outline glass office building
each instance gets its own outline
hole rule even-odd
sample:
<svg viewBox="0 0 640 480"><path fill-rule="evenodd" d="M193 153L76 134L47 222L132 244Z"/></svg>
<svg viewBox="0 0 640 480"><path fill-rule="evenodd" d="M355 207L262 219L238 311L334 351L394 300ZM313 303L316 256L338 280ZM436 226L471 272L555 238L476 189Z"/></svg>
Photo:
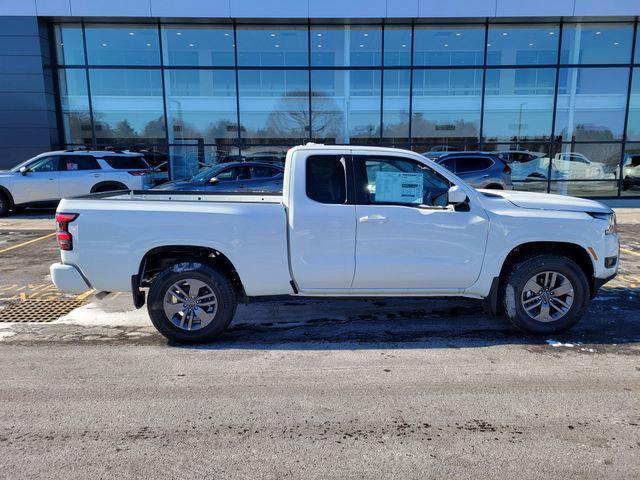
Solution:
<svg viewBox="0 0 640 480"><path fill-rule="evenodd" d="M591 197L640 197L640 148L640 4L632 1L541 0L531 5L515 0L496 2L460 1L437 5L429 0L372 0L345 2L334 0L252 0L167 2L163 0L131 0L127 2L33 0L34 8L21 2L0 5L0 167L9 167L39 152L57 148L123 148L143 150L168 179L183 179L214 163L240 160L282 161L291 146L307 143L396 146L435 156L446 151L495 151L511 161L514 188Z"/></svg>
<svg viewBox="0 0 640 480"><path fill-rule="evenodd" d="M532 152L534 161L514 163L513 178L516 188L589 196L639 195L634 186L625 184L624 172L640 159L640 55L635 22L577 23L482 23L473 24L265 25L62 23L55 25L56 68L65 146L122 147L153 150L168 161L168 175L174 179L187 178L206 166L231 159L283 159L288 147L309 141L317 143L396 146L422 152L473 150Z"/></svg>

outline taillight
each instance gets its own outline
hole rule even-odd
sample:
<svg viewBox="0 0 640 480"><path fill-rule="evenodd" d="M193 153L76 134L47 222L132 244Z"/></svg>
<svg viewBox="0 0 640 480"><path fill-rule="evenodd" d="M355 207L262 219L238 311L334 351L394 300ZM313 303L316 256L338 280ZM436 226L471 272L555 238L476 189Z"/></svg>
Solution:
<svg viewBox="0 0 640 480"><path fill-rule="evenodd" d="M73 250L72 236L69 230L69 223L73 222L77 218L79 214L73 213L56 213L55 220L57 224L56 236L61 249L62 250Z"/></svg>
<svg viewBox="0 0 640 480"><path fill-rule="evenodd" d="M150 171L148 170L137 170L133 171L128 171L129 174L135 176L142 176L150 173Z"/></svg>

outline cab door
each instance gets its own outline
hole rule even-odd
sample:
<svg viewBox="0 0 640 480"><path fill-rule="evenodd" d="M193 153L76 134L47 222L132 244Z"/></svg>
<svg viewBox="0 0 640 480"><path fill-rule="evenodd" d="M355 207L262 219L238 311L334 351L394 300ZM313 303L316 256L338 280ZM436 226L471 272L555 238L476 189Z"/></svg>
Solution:
<svg viewBox="0 0 640 480"><path fill-rule="evenodd" d="M391 294L395 292L409 293L456 291L472 285L480 275L486 244L489 224L484 209L471 203L467 208L455 209L447 205L447 192L450 186L449 181L425 164L409 157L366 155L353 156L355 176L357 230L355 259L356 265L352 293L362 290Z"/></svg>
<svg viewBox="0 0 640 480"><path fill-rule="evenodd" d="M322 154L311 151L301 151L296 154L304 157L296 157L292 164L289 181L293 192L288 196L285 184L285 197L294 199L286 204L288 224L289 258L292 277L297 287L302 293L313 294L341 294L348 293L352 282L355 269L355 206L352 200L352 188L347 186L350 169L349 150L332 150Z"/></svg>
<svg viewBox="0 0 640 480"><path fill-rule="evenodd" d="M13 193L15 204L23 204L39 202L52 202L60 199L59 180L59 158L56 154L39 158L27 166L27 170L24 175L16 175L13 180Z"/></svg>

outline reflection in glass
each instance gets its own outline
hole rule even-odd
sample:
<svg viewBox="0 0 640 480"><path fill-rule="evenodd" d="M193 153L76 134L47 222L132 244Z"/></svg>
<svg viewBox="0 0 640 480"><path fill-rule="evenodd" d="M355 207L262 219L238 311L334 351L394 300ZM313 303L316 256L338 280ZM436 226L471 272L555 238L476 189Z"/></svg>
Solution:
<svg viewBox="0 0 640 480"><path fill-rule="evenodd" d="M633 26L629 24L612 23L608 24L600 24L587 23L583 24L563 24L561 59L561 64L624 64L630 62L633 31Z"/></svg>
<svg viewBox="0 0 640 480"><path fill-rule="evenodd" d="M439 138L444 146L451 141L466 139L477 139L479 135L482 81L482 70L470 69L440 69L436 70L414 70L413 91L413 103L412 136L414 142L427 143Z"/></svg>
<svg viewBox="0 0 640 480"><path fill-rule="evenodd" d="M549 144L545 141L527 142L526 143L516 142L508 144L483 144L483 150L495 152L511 169L512 181L516 190L546 192L547 188L547 184L549 163Z"/></svg>
<svg viewBox="0 0 640 480"><path fill-rule="evenodd" d="M626 105L629 69L617 67L615 68L560 68L556 114L555 137L564 141L604 141L621 139L624 128L624 120Z"/></svg>
<svg viewBox="0 0 640 480"><path fill-rule="evenodd" d="M59 77L60 99L65 137L66 143L77 144L92 144L92 139L91 119L89 112L89 105L87 91L87 86L86 71L83 69L59 69Z"/></svg>
<svg viewBox="0 0 640 480"><path fill-rule="evenodd" d="M311 64L315 66L379 66L381 62L382 35L380 26L323 26L319 27L315 26L311 28L310 36Z"/></svg>
<svg viewBox="0 0 640 480"><path fill-rule="evenodd" d="M384 64L387 66L409 66L411 63L411 27L399 27L386 25L384 29Z"/></svg>
<svg viewBox="0 0 640 480"><path fill-rule="evenodd" d="M170 174L172 180L179 180L190 179L199 172L238 154L238 149L234 147L207 146L195 141L193 145L169 146L170 166Z"/></svg>
<svg viewBox="0 0 640 480"><path fill-rule="evenodd" d="M410 80L411 74L410 70L385 70L384 74L383 109L383 140L394 144L399 142L406 143L409 141L409 119L410 97Z"/></svg>
<svg viewBox="0 0 640 480"><path fill-rule="evenodd" d="M165 75L166 103L169 133L169 142L174 143L195 140L201 140L205 143L227 143L231 140L237 139L237 118L235 72L231 70L166 70Z"/></svg>
<svg viewBox="0 0 640 480"><path fill-rule="evenodd" d="M483 136L488 141L518 141L549 138L551 134L556 70L552 68L529 68L525 69L504 69L486 70Z"/></svg>
<svg viewBox="0 0 640 480"><path fill-rule="evenodd" d="M153 143L163 143L166 138L165 134L162 95L162 83L160 70L137 69L133 70L119 69L95 69L89 71L96 138L98 143L134 144L143 141Z"/></svg>
<svg viewBox="0 0 640 480"><path fill-rule="evenodd" d="M125 25L104 25L94 24L85 26L88 61L89 65L150 65L160 65L158 30L157 26Z"/></svg>
<svg viewBox="0 0 640 480"><path fill-rule="evenodd" d="M381 84L380 70L333 71L325 70L323 71L312 71L312 137L317 140L326 143L349 144L375 143L379 141L380 123L380 106Z"/></svg>
<svg viewBox="0 0 640 480"><path fill-rule="evenodd" d="M607 180L616 181L619 176L619 166L621 155L621 146L617 144L564 144L556 146L551 165L551 180Z"/></svg>
<svg viewBox="0 0 640 480"><path fill-rule="evenodd" d="M57 63L60 65L85 65L84 45L81 25L77 24L64 24L55 26L55 37L57 56Z"/></svg>
<svg viewBox="0 0 640 480"><path fill-rule="evenodd" d="M491 25L489 28L487 46L487 65L526 65L555 64L557 60L557 53L559 33L558 25L551 24L547 25Z"/></svg>
<svg viewBox="0 0 640 480"><path fill-rule="evenodd" d="M242 138L248 143L278 143L293 144L301 142L309 137L309 117L308 72L304 70L243 70L239 72L240 121Z"/></svg>
<svg viewBox="0 0 640 480"><path fill-rule="evenodd" d="M627 126L627 140L640 141L640 68L633 68L633 77L630 95L628 119Z"/></svg>
<svg viewBox="0 0 640 480"><path fill-rule="evenodd" d="M290 147L288 146L274 146L271 145L267 146L243 146L241 150L241 161L256 161L270 163L282 166L284 166L286 154Z"/></svg>
<svg viewBox="0 0 640 480"><path fill-rule="evenodd" d="M174 66L234 66L234 44L233 28L227 27L219 27L187 25L180 26L172 25L162 25L162 33L164 64Z"/></svg>
<svg viewBox="0 0 640 480"><path fill-rule="evenodd" d="M622 163L622 171L621 176L622 180L621 191L622 195L631 195L640 196L640 143L628 143L626 148Z"/></svg>
<svg viewBox="0 0 640 480"><path fill-rule="evenodd" d="M239 26L236 33L237 37L238 65L243 66L306 66L308 62L308 32L306 27L251 26Z"/></svg>
<svg viewBox="0 0 640 480"><path fill-rule="evenodd" d="M601 197L618 196L618 185L617 181L559 181L552 181L550 183L550 193L582 197Z"/></svg>
<svg viewBox="0 0 640 480"><path fill-rule="evenodd" d="M439 66L482 65L484 60L484 26L416 26L414 33L414 65L421 66Z"/></svg>

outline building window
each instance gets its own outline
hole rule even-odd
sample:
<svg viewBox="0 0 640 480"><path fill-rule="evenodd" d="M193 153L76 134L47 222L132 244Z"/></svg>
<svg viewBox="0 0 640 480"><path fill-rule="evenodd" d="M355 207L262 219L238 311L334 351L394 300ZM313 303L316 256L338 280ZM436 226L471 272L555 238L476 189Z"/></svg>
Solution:
<svg viewBox="0 0 640 480"><path fill-rule="evenodd" d="M66 143L83 145L92 143L92 132L91 119L89 111L89 100L87 90L87 79L85 69L61 69L58 74L58 78L60 93L60 101L62 114L64 134Z"/></svg>
<svg viewBox="0 0 640 480"><path fill-rule="evenodd" d="M87 24L85 28L87 55L87 61L89 65L118 65L141 66L151 66L160 65L158 30L156 26L128 25L115 25Z"/></svg>
<svg viewBox="0 0 640 480"><path fill-rule="evenodd" d="M416 26L414 33L414 66L465 66L482 65L484 60L484 42L485 30L484 26Z"/></svg>
<svg viewBox="0 0 640 480"><path fill-rule="evenodd" d="M483 132L484 141L494 142L513 141L519 142L540 139L549 139L551 135L556 72L555 68L528 68L524 69L499 69L487 70L486 75Z"/></svg>
<svg viewBox="0 0 640 480"><path fill-rule="evenodd" d="M311 65L328 67L345 66L381 66L382 31L380 26L312 26L310 33L310 45Z"/></svg>
<svg viewBox="0 0 640 480"><path fill-rule="evenodd" d="M557 63L559 31L559 25L550 24L537 26L527 25L491 25L488 32L487 49L487 65L552 65Z"/></svg>
<svg viewBox="0 0 640 480"><path fill-rule="evenodd" d="M162 25L162 34L164 65L169 66L226 66L233 67L235 63L234 56L234 38L233 27L219 27L184 25Z"/></svg>
<svg viewBox="0 0 640 480"><path fill-rule="evenodd" d="M85 65L84 45L83 40L82 26L78 24L63 24L55 26L55 39L58 65Z"/></svg>
<svg viewBox="0 0 640 480"><path fill-rule="evenodd" d="M308 66L308 33L306 27L251 26L237 27L238 59L238 65L255 67L262 66Z"/></svg>
<svg viewBox="0 0 640 480"><path fill-rule="evenodd" d="M563 31L560 64L624 64L631 62L631 50L633 39L633 26L629 24L597 24L586 23L582 24L564 24Z"/></svg>
<svg viewBox="0 0 640 480"><path fill-rule="evenodd" d="M620 140L623 134L627 95L629 68L561 68L559 73L558 94L556 110L556 116L555 135L556 139L564 141L605 141Z"/></svg>

